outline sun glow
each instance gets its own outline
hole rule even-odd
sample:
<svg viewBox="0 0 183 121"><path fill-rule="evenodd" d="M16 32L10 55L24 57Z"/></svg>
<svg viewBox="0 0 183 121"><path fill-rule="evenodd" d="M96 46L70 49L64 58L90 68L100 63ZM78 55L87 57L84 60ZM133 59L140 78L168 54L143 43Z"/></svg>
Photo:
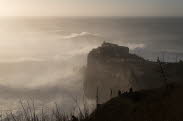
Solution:
<svg viewBox="0 0 183 121"><path fill-rule="evenodd" d="M182 8L183 1L177 0L176 0L172 2L167 0L168 1L162 0L157 1L145 0L135 0L137 1L126 0L122 1L118 0L102 0L98 1L94 0L0 0L0 16L157 16L161 15L166 16L178 16L183 15L182 13L183 7Z"/></svg>

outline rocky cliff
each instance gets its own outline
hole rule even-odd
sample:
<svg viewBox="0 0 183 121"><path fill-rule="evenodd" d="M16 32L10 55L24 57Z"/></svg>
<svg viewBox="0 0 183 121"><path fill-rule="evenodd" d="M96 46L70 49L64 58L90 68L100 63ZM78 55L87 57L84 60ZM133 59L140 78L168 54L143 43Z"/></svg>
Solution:
<svg viewBox="0 0 183 121"><path fill-rule="evenodd" d="M93 100L97 94L99 98L99 102L104 102L110 98L116 96L119 89L120 90L125 91L130 90L128 89L132 87L135 90L154 88L160 87L164 84L163 79L163 77L161 76L159 64L155 62L151 62L144 59L134 54L129 53L129 49L130 48L121 46L114 44L104 42L101 46L97 48L92 50L88 55L87 66L84 85L85 93L88 98L92 98Z"/></svg>

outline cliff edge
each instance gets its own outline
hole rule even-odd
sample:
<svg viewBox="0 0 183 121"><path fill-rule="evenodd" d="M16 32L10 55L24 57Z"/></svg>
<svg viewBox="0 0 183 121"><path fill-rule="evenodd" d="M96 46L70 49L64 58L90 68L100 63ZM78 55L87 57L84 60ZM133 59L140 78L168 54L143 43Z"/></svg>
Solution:
<svg viewBox="0 0 183 121"><path fill-rule="evenodd" d="M102 103L117 95L118 90L122 90L120 91L124 92L130 89L128 88L132 88L135 90L158 88L164 85L162 74L160 72L161 70L159 64L155 62L148 61L139 56L136 55L129 52L129 48L128 47L120 46L116 44L108 43L104 42L101 46L97 48L92 50L88 55L87 61L87 65L85 77L84 86L85 93L88 98L95 99L97 94L99 98L99 102ZM183 64L175 63L177 64L169 63L164 63L163 66L168 70L166 74L169 80L168 79L169 82L180 81L182 78L183 72L181 71L183 68ZM179 67L179 69L175 68ZM173 71L173 69L175 70L177 71Z"/></svg>
<svg viewBox="0 0 183 121"><path fill-rule="evenodd" d="M183 97L182 92L183 94L183 88L182 84L178 84L178 85L174 83L175 84L168 85L170 86L169 88L163 87L151 90L143 90L135 92L130 92L124 93L114 98L103 104L88 117L85 121L179 121L183 120Z"/></svg>

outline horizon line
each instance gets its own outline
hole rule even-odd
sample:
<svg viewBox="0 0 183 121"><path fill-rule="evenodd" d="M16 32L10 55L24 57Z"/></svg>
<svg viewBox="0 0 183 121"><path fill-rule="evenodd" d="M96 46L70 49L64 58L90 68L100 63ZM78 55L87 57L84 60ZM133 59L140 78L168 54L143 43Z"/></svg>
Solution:
<svg viewBox="0 0 183 121"><path fill-rule="evenodd" d="M37 15L33 16L29 15L21 16L13 16L15 15L11 16L7 15L8 16L1 16L0 14L0 18L3 17L93 17L91 18L96 17L107 17L105 18L111 17L124 18L129 17L134 18L141 17L139 18L144 17L148 18L157 17L168 17L166 18L171 17L183 17L183 16L174 16L176 15L168 16L164 15L166 16L101 16L103 15L99 16L91 16L93 15L89 16L91 15L81 16L74 16L70 15L66 16L59 15L61 16L57 15L52 15L54 16L48 15L40 15L42 16Z"/></svg>

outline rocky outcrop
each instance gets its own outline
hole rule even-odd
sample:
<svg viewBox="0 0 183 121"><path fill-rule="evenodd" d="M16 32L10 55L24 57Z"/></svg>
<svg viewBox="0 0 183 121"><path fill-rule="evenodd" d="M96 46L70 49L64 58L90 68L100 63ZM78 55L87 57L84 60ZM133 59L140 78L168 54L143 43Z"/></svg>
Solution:
<svg viewBox="0 0 183 121"><path fill-rule="evenodd" d="M137 90L145 88L152 88L160 86L162 84L160 80L161 75L160 74L157 70L158 68L158 64L144 60L144 59L134 54L130 54L129 52L129 48L128 47L118 46L119 45L104 42L101 46L97 48L92 50L88 55L86 74L84 83L85 93L88 98L95 98L97 94L96 94L98 89L98 94L100 102L103 102L107 100L112 97L117 95L118 90L126 91L127 90L131 87L133 87L133 89ZM144 81L148 79L148 81Z"/></svg>

